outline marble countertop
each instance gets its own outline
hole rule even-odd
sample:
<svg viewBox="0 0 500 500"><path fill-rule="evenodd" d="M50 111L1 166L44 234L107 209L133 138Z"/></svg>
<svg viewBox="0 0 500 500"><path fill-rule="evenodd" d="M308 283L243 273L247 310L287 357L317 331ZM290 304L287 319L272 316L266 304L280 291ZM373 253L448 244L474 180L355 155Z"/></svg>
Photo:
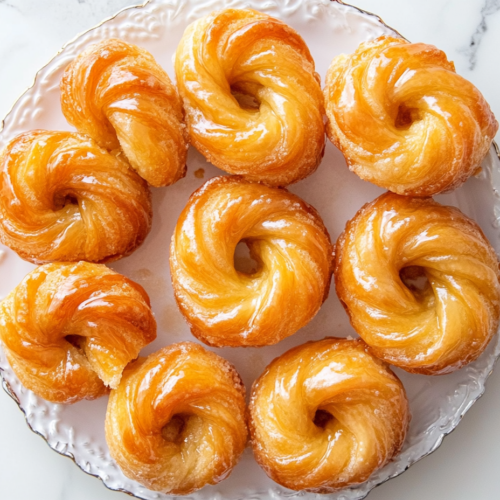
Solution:
<svg viewBox="0 0 500 500"><path fill-rule="evenodd" d="M457 429L434 454L422 460L401 476L379 487L370 494L370 500L420 500L424 498L446 500L494 500L500 498L500 479L497 471L500 461L500 367L488 381L486 395L474 405ZM444 50L455 63L458 72L473 82L485 96L496 115L500 118L500 0L351 0L358 7L379 14L385 22L396 29L410 40L431 43ZM52 57L65 42L124 7L138 3L131 0L0 0L0 116L4 116L20 93L31 84L35 72ZM0 498L7 500L89 500L126 499L125 494L108 491L100 481L85 474L69 460L54 453L41 438L30 432L16 405L4 392L0 390Z"/></svg>

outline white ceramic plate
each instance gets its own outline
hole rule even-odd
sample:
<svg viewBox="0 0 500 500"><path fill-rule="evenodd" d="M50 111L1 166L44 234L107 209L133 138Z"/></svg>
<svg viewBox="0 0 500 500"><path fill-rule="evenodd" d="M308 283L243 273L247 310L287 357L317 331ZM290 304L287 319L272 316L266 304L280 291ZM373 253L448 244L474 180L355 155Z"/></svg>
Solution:
<svg viewBox="0 0 500 500"><path fill-rule="evenodd" d="M191 22L213 10L228 7L252 7L284 20L303 36L310 48L323 80L331 58L343 52L353 52L360 42L385 34L397 34L377 17L346 5L325 0L153 0L144 6L127 9L71 42L45 67L38 73L33 86L20 99L6 118L0 136L0 148L20 132L36 128L70 130L61 113L59 103L59 80L66 65L87 46L106 38L117 37L139 45L150 51L173 78L172 57L185 27ZM408 392L413 418L404 450L395 460L358 487L344 490L328 498L339 500L356 500L365 497L374 487L406 470L409 466L436 449L444 437L456 427L464 414L484 391L484 384L500 352L498 334L480 358L466 368L453 374L435 378L408 374L396 369ZM102 479L107 488L124 491L143 499L163 499L167 496L149 491L124 476L111 458L104 438L104 420L107 398L66 407L46 402L21 386L0 349L0 371L5 389L17 401L33 431L40 434L54 450L72 458L81 469ZM113 264L113 268L144 286L151 298L158 325L158 339L143 352L147 354L167 344L183 340L194 340L175 303L170 281L168 258L170 240L177 218L192 192L208 179L222 173L191 148L189 155L187 176L174 186L153 190L154 212L153 228L144 245L131 256ZM316 173L289 189L318 208L333 239L337 238L346 223L364 203L377 197L383 190L361 180L347 169L342 155L328 142L324 159ZM356 336L332 288L330 296L315 319L295 335L272 347L214 350L234 363L248 388L272 359L294 346L327 336ZM478 222L498 252L500 248L500 160L493 147L483 165L483 173L449 195L437 197L439 201L457 206ZM314 499L320 495L296 493L278 486L267 477L254 460L248 448L230 477L218 485L204 488L191 497L198 499L277 499L296 495ZM11 250L3 248L1 264L0 298L6 296L34 266L23 261ZM193 174L200 168L205 172L203 180Z"/></svg>

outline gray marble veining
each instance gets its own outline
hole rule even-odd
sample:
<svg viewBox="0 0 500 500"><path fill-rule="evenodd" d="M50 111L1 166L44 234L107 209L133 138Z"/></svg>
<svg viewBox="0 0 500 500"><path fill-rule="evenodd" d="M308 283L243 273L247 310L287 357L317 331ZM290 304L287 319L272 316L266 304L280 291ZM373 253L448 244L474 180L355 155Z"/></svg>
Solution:
<svg viewBox="0 0 500 500"><path fill-rule="evenodd" d="M447 500L492 500L500 497L498 466L500 462L500 447L493 445L500 442L500 397L500 369L497 369L488 383L487 395L468 414L453 435L447 438L442 448L400 477L380 487L370 495L369 500L420 500L424 498ZM480 88L500 118L500 0L356 0L345 1L379 14L388 23L412 40L434 43L445 51L456 62L458 70ZM141 2L137 0L0 0L0 116L4 115L18 96L31 82L36 71L51 58L66 41L124 7ZM29 431L15 404L0 390L0 450L0 498L7 500L127 500L127 495L107 491L99 481L84 474L69 460L54 453L40 438Z"/></svg>
<svg viewBox="0 0 500 500"><path fill-rule="evenodd" d="M483 37L488 30L488 18L496 13L500 11L500 0L484 0L484 4L481 10L481 18L479 23L471 37L468 48L463 51L467 56L469 63L469 69L474 70L477 64L478 51L479 51Z"/></svg>

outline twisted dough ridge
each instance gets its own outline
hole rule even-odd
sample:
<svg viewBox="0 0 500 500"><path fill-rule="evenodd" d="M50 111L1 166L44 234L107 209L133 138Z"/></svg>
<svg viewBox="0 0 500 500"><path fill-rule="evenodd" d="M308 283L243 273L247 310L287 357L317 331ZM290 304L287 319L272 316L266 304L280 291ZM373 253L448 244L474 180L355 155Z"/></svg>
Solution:
<svg viewBox="0 0 500 500"><path fill-rule="evenodd" d="M190 141L210 162L229 173L243 175L248 179L282 186L301 180L316 170L323 155L325 138L323 118L324 110L319 76L315 71L314 61L303 39L291 28L282 22L267 15L253 10L237 9L225 9L198 20L187 28L177 50L175 68L180 95L183 98Z"/></svg>
<svg viewBox="0 0 500 500"><path fill-rule="evenodd" d="M257 462L273 480L290 489L328 493L362 482L398 454L404 442L410 418L408 403L403 385L386 365L369 354L363 341L331 338L310 342L292 349L273 361L253 385L249 409L252 446Z"/></svg>
<svg viewBox="0 0 500 500"><path fill-rule="evenodd" d="M500 311L499 263L496 254L477 224L455 208L441 205L431 199L409 198L387 193L362 208L348 224L337 242L335 266L335 278L337 293L348 313L353 327L368 344L375 355L410 372L434 375L448 373L458 369L477 358L484 350L498 328ZM427 280L422 287L414 279L423 277Z"/></svg>
<svg viewBox="0 0 500 500"><path fill-rule="evenodd" d="M151 310L148 296L142 287L103 265L80 262L72 264L47 264L34 270L0 303L0 339L4 345L8 361L23 385L45 399L57 403L69 404L84 399L95 399L107 393L107 386L114 388L118 386L123 370L130 361L136 358L143 347L156 338L156 324Z"/></svg>
<svg viewBox="0 0 500 500"><path fill-rule="evenodd" d="M399 194L418 196L428 196L456 188L476 172L489 149L498 127L498 123L481 93L468 81L455 73L455 69L444 53L433 46L421 43L411 44L404 40L390 37L380 37L374 41L361 44L353 54L339 56L334 59L326 76L325 103L328 118L327 133L331 141L342 151L351 170L363 179Z"/></svg>
<svg viewBox="0 0 500 500"><path fill-rule="evenodd" d="M81 134L36 130L19 136L9 143L0 156L0 241L14 250L24 259L36 263L52 261L80 261L104 262L118 259L131 253L142 243L150 230L152 215L151 196L146 184L128 165L121 155L113 155L101 148L90 138Z"/></svg>
<svg viewBox="0 0 500 500"><path fill-rule="evenodd" d="M119 388L111 392L106 418L106 438L112 455L126 476L137 481L149 489L169 494L188 494L208 484L216 484L228 476L239 459L247 440L245 389L234 367L224 359L192 342L182 342L164 348L146 358L141 358L126 369Z"/></svg>
<svg viewBox="0 0 500 500"><path fill-rule="evenodd" d="M183 120L182 104L175 87L166 73L158 64L150 53L136 46L117 39L108 39L90 47L76 58L66 69L61 82L61 101L63 113L70 124L74 125L78 131L89 135L102 147L112 150L121 147L133 168L151 185L157 187L173 184L185 175L188 143Z"/></svg>
<svg viewBox="0 0 500 500"><path fill-rule="evenodd" d="M329 234L316 210L299 198L286 190L249 182L239 177L216 177L207 182L193 194L179 218L172 240L170 258L171 273L175 297L182 313L189 323L193 334L207 344L218 346L258 346L274 344L306 325L317 313L328 294L331 277L333 257ZM249 274L237 271L234 262L235 248L240 241L246 243L258 266L257 270Z"/></svg>

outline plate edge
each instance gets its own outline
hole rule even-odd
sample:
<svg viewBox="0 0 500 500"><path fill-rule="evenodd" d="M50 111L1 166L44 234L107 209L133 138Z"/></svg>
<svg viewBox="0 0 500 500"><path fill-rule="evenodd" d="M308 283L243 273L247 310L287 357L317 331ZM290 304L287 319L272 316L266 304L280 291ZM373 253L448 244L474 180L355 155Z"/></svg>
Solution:
<svg viewBox="0 0 500 500"><path fill-rule="evenodd" d="M123 8L92 27L79 33L63 45L50 60L35 73L32 83L26 87L0 121L0 134L3 130L6 121L17 104L28 91L34 87L41 71L49 65L70 45L83 36L100 27L128 10L141 9L148 5L153 0L144 0L143 2ZM448 431L440 434L430 451L411 462L402 470L391 475L377 484L358 500L363 500L375 489L389 481L401 475L418 462L437 451L446 437L456 430L461 421L467 413L485 393L487 383L500 357L500 351L495 357L490 370L484 380L479 394L475 397L460 415L457 425ZM143 497L134 494L129 491L119 488L115 489L107 485L102 477L87 471L77 463L72 453L63 453L54 448L42 434L33 428L27 418L26 412L21 406L20 401L3 375L3 370L0 366L0 378L3 390L17 405L19 409L23 414L26 424L31 431L42 438L51 450L64 457L71 459L76 466L86 474L99 479L108 490L124 493L131 497L141 500L148 500ZM407 41L410 41L391 26L384 22L382 18L376 14L340 0L330 0L331 3L337 3L353 9L375 18L380 23ZM285 498L292 498L304 494L304 490L288 493ZM494 139L492 145L500 162L500 148ZM494 335L500 335L500 329ZM184 497L184 500L189 500L189 497ZM349 489L355 489L356 485ZM242 498L234 500L245 500ZM0 341L0 348L3 346ZM171 495L172 499L177 498Z"/></svg>

